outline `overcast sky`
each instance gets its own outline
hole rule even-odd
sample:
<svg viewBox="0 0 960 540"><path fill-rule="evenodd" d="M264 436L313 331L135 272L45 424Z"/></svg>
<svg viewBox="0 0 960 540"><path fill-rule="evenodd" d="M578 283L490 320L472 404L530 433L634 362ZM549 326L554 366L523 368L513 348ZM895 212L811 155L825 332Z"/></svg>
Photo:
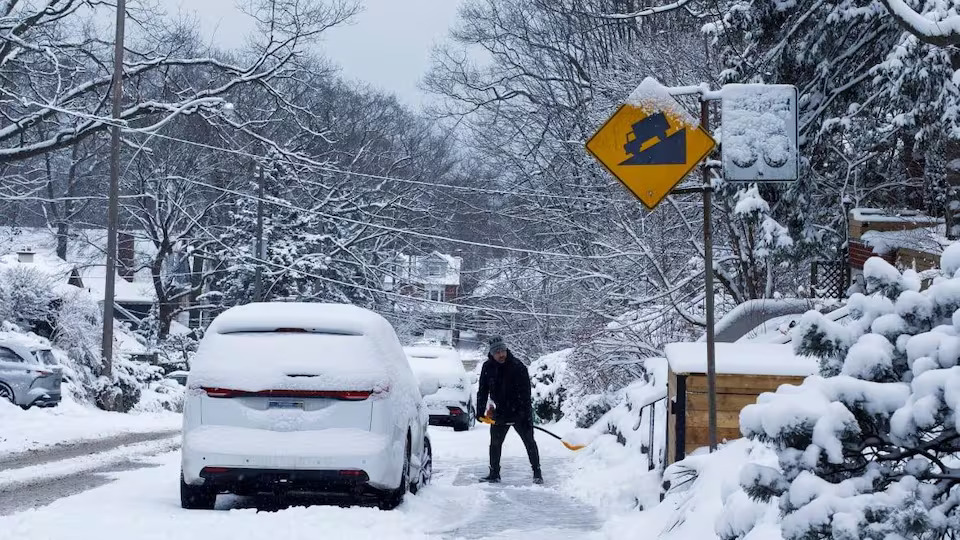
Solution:
<svg viewBox="0 0 960 540"><path fill-rule="evenodd" d="M418 84L428 68L431 48L446 38L449 27L455 22L457 9L464 0L359 0L364 8L351 25L330 30L321 45L321 52L340 66L344 79L365 81L376 87L396 94L405 102L414 106L424 102L426 97L418 88ZM169 13L173 14L180 10L186 13L195 13L200 18L204 31L217 43L228 47L239 45L250 28L248 18L236 9L236 0L163 0Z"/></svg>

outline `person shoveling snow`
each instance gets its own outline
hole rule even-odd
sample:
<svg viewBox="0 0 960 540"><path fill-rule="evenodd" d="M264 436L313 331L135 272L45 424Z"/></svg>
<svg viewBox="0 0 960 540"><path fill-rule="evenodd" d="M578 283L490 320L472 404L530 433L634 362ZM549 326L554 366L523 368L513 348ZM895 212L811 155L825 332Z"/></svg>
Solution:
<svg viewBox="0 0 960 540"><path fill-rule="evenodd" d="M534 483L543 484L538 448L534 437L533 414L530 377L526 366L511 353L500 336L491 339L488 357L481 370L477 402L478 420L485 421L480 411L486 411L485 416L493 420L490 430L491 434L490 447L490 472L481 482L500 482L500 462L502 447L511 424L523 441L533 470ZM488 398L493 402L488 409Z"/></svg>

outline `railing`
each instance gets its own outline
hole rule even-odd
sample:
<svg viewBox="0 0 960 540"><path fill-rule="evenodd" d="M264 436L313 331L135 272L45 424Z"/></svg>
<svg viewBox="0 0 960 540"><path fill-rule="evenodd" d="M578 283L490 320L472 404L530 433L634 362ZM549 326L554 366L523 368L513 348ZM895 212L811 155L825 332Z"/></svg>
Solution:
<svg viewBox="0 0 960 540"><path fill-rule="evenodd" d="M655 466L654 455L666 451L667 443L665 436L663 449L657 449L655 436L657 423L656 404L667 399L667 388L661 390L653 393L640 403L636 429L639 429L644 417L644 410L649 409L647 414L648 422L648 437L647 444L648 470L654 470ZM661 465L664 461L665 455L660 458ZM665 418L669 417L665 410Z"/></svg>

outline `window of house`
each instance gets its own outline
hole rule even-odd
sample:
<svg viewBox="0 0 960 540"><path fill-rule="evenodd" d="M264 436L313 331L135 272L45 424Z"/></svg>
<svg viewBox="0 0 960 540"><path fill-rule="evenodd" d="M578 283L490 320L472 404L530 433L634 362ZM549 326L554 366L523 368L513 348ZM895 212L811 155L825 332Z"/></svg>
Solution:
<svg viewBox="0 0 960 540"><path fill-rule="evenodd" d="M426 264L427 275L431 277L439 277L445 275L446 271L446 265L443 261L433 260L429 260Z"/></svg>
<svg viewBox="0 0 960 540"><path fill-rule="evenodd" d="M429 300L434 301L440 302L444 301L443 294L443 290L430 290L426 292Z"/></svg>

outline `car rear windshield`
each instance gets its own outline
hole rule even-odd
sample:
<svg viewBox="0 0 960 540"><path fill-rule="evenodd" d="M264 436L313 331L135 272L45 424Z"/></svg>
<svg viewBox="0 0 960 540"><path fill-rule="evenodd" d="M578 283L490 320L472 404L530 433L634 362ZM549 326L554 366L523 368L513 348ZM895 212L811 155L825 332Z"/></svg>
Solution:
<svg viewBox="0 0 960 540"><path fill-rule="evenodd" d="M198 380L205 380L208 375L215 375L217 379L230 378L224 384L238 383L242 386L258 387L277 380L273 377L300 379L305 384L311 381L333 390L367 386L383 382L389 372L387 362L378 356L377 349L368 336L316 333L262 332L241 332L208 336L200 350L193 374L198 376Z"/></svg>
<svg viewBox="0 0 960 540"><path fill-rule="evenodd" d="M36 350L36 355L40 361L44 364L48 366L55 366L59 364L56 358L51 350Z"/></svg>

